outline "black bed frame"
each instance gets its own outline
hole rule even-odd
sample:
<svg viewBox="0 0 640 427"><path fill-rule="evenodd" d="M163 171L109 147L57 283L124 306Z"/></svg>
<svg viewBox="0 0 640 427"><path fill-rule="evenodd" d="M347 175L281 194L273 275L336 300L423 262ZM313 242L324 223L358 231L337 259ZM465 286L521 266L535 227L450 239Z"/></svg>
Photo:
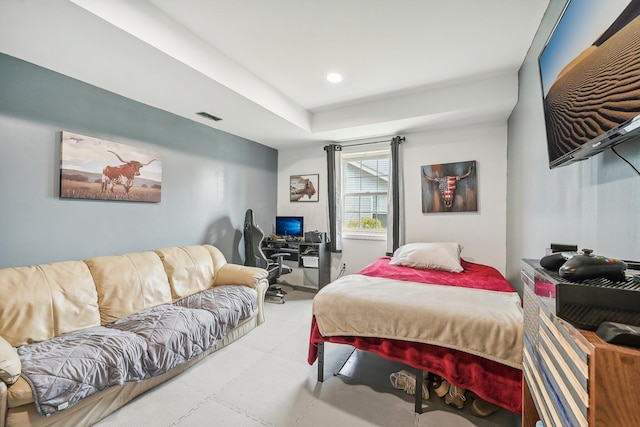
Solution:
<svg viewBox="0 0 640 427"><path fill-rule="evenodd" d="M416 379L415 406L415 412L421 415L422 411L422 385L424 378L424 371L421 369L415 367L416 371L415 375ZM317 382L324 382L324 342L317 342Z"/></svg>

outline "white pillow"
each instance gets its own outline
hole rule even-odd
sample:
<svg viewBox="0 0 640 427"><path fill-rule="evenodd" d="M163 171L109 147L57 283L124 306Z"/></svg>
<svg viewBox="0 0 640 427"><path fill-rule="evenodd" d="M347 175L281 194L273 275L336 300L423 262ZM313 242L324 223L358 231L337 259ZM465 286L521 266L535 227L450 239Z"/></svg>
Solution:
<svg viewBox="0 0 640 427"><path fill-rule="evenodd" d="M460 253L463 248L460 244L453 242L434 242L430 243L412 243L401 246L394 253L389 264L412 267L422 269L433 269L454 272L462 272L463 269L460 263Z"/></svg>
<svg viewBox="0 0 640 427"><path fill-rule="evenodd" d="M18 355L16 349L9 344L6 340L0 337L0 379L8 384L12 384L19 378L21 370L21 363Z"/></svg>

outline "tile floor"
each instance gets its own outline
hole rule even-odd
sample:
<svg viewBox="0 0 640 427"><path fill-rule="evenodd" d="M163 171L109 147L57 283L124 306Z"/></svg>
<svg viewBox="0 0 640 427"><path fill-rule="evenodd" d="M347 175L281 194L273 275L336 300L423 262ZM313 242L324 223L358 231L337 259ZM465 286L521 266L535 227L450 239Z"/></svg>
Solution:
<svg viewBox="0 0 640 427"><path fill-rule="evenodd" d="M266 322L238 341L208 357L182 374L139 397L97 424L101 427L110 427L139 425L148 427L163 426L278 426L321 427L325 426L454 427L515 427L521 424L521 416L502 410L485 418L474 417L470 412L469 403L461 410L448 406L432 392L430 400L424 400L423 415L414 413L413 397L391 386L389 375L407 367L366 352L355 351L349 346L327 344L325 352L325 382L316 382L316 365L311 366L306 363L313 293L282 286L288 292L285 304L266 303Z"/></svg>

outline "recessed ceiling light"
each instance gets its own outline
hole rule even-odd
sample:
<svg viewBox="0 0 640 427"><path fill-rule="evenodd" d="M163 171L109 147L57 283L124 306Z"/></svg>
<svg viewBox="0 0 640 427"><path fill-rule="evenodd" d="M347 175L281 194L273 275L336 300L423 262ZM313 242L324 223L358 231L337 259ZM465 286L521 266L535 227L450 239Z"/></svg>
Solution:
<svg viewBox="0 0 640 427"><path fill-rule="evenodd" d="M341 74L334 72L327 74L327 80L332 83L338 83L342 81L343 80L343 76Z"/></svg>

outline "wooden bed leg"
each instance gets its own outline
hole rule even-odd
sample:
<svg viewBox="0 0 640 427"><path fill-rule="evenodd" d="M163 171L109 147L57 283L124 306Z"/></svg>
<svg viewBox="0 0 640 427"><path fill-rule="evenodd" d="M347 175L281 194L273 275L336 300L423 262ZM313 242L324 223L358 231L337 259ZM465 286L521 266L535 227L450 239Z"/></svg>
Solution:
<svg viewBox="0 0 640 427"><path fill-rule="evenodd" d="M422 387L424 376L424 371L421 369L416 369L416 381L415 404L415 412L421 415L422 411L422 405L423 391Z"/></svg>
<svg viewBox="0 0 640 427"><path fill-rule="evenodd" d="M321 342L317 343L317 363L318 361L317 368L317 378L318 382L323 382L324 380L324 342Z"/></svg>

